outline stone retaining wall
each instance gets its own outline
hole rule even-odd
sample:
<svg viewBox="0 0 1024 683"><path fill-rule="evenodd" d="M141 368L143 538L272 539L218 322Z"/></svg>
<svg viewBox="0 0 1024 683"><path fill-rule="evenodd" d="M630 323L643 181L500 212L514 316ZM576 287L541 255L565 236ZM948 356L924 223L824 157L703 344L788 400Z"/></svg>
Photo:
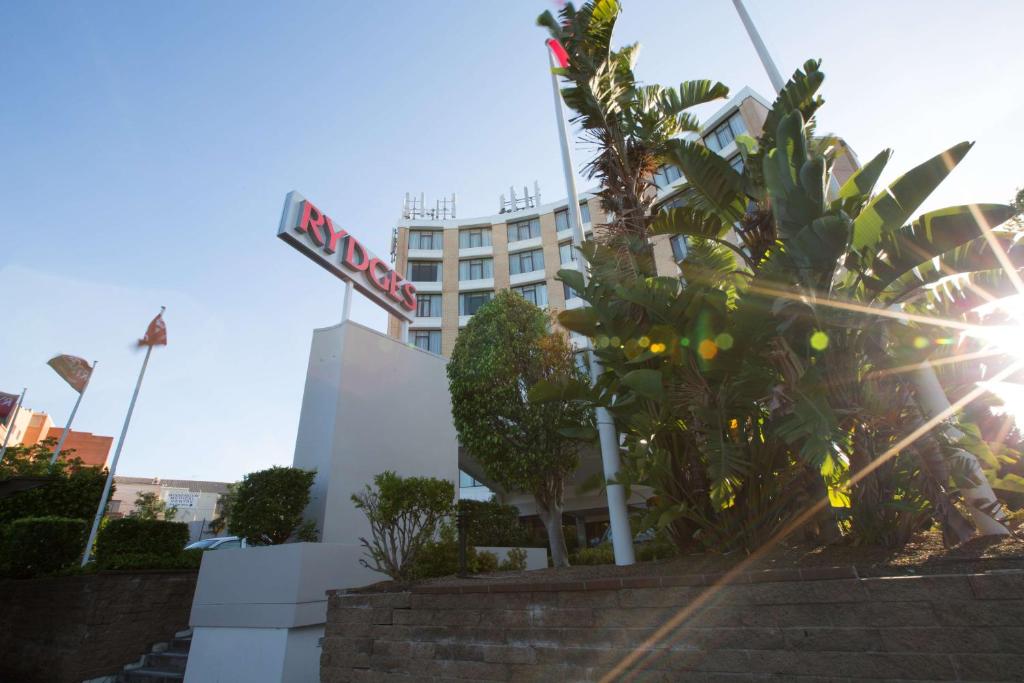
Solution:
<svg viewBox="0 0 1024 683"><path fill-rule="evenodd" d="M117 672L127 663L137 660L154 642L169 641L176 631L187 628L197 572L118 572L78 576L0 581L0 681L24 683L78 683L83 680Z"/></svg>
<svg viewBox="0 0 1024 683"><path fill-rule="evenodd" d="M738 575L729 584L717 585L722 576L641 577L565 583L422 586L410 592L363 594L331 592L321 663L322 682L442 680L519 681L737 681L790 680L812 682L865 681L1024 681L1024 572L859 579L852 568L824 568L813 570L778 570Z"/></svg>

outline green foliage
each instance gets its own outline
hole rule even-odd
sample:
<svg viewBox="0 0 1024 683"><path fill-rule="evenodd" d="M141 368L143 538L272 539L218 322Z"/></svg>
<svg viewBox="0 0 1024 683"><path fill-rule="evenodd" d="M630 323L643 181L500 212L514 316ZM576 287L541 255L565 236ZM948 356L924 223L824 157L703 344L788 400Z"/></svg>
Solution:
<svg viewBox="0 0 1024 683"><path fill-rule="evenodd" d="M228 527L231 534L246 538L249 543L255 545L275 545L284 543L294 536L304 524L302 514L309 502L310 492L316 473L292 467L275 467L247 474L238 485L231 506L231 516L228 521Z"/></svg>
<svg viewBox="0 0 1024 683"><path fill-rule="evenodd" d="M498 557L493 552L487 551L476 551L475 571L479 573L492 573L498 571L499 567Z"/></svg>
<svg viewBox="0 0 1024 683"><path fill-rule="evenodd" d="M48 464L55 442L52 438L28 447L17 446L9 447L0 468L0 480L12 476L34 476L52 478L50 483L0 500L0 525L20 518L53 516L80 519L92 519L95 514L106 478L106 471L100 468L84 466L79 458L64 459L72 454L73 450L64 451L60 460L52 466Z"/></svg>
<svg viewBox="0 0 1024 683"><path fill-rule="evenodd" d="M98 568L103 570L118 571L143 570L198 570L202 560L203 550L184 550L180 549L176 554L146 553L126 553L114 554L98 562Z"/></svg>
<svg viewBox="0 0 1024 683"><path fill-rule="evenodd" d="M186 523L157 520L148 520L132 517L111 520L98 532L95 549L96 560L102 566L113 556L144 554L166 556L178 556L189 541L188 527Z"/></svg>
<svg viewBox="0 0 1024 683"><path fill-rule="evenodd" d="M469 545L489 547L505 547L526 546L530 543L528 531L519 521L519 511L515 506L501 504L494 499L486 501L463 499L458 501L458 511L467 517L467 536Z"/></svg>
<svg viewBox="0 0 1024 683"><path fill-rule="evenodd" d="M235 503L237 499L239 482L227 484L227 490L221 497L218 502L218 516L210 522L210 528L213 533L218 535L224 532L228 527L228 523L233 513Z"/></svg>
<svg viewBox="0 0 1024 683"><path fill-rule="evenodd" d="M524 571L527 567L527 560L528 554L526 550L522 548L511 548L507 553L507 557L501 562L498 568L501 571Z"/></svg>
<svg viewBox="0 0 1024 683"><path fill-rule="evenodd" d="M613 547L609 543L605 543L592 547L579 549L572 555L572 563L575 565L594 565L615 564Z"/></svg>
<svg viewBox="0 0 1024 683"><path fill-rule="evenodd" d="M366 486L364 492L351 497L356 507L365 513L371 527L371 539L359 538L367 558L359 560L363 566L385 574L398 581L404 581L415 577L415 567L422 550L434 537L442 520L452 513L455 494L454 486L447 480L423 477L402 477L389 470L374 476L374 488Z"/></svg>
<svg viewBox="0 0 1024 683"><path fill-rule="evenodd" d="M139 491L137 495L133 510L129 515L143 520L156 520L173 521L177 512L177 507L168 507L165 501L161 500L158 494L151 492L145 492Z"/></svg>
<svg viewBox="0 0 1024 683"><path fill-rule="evenodd" d="M834 193L833 148L814 136L813 116L823 103L818 91L825 78L815 60L795 72L771 108L759 139L741 136L742 171L687 137L664 139L659 131L635 126L631 115L647 104L631 73L637 48L609 49L619 3L597 1L563 9L559 22L546 13L540 21L569 51L570 68L560 72L571 84L562 92L596 152L588 169L602 181L601 199L613 222L580 250L592 273L588 286L573 270L558 274L591 305L558 316L564 328L591 337L605 371L595 386L563 379L541 382L530 391L535 402L568 401L609 408L626 442L619 484L654 488L649 521L667 532L681 551L698 544L716 550L752 550L782 531L799 512L827 497L841 510L824 509L804 530L822 540L834 540L843 506L843 529L855 539L898 544L932 515L942 522L949 543L962 541L971 530L955 502L966 451L978 453L991 478L998 460L986 458L981 440L945 443L935 431L918 438L910 448L895 445L924 423L912 376L899 368L942 356L937 340L956 331L885 315L893 310L929 317L961 317L978 296L977 285L999 292L1013 291L992 246L997 244L1017 270L1024 264L1020 233L1001 224L1015 214L1012 207L973 204L912 216L971 148L960 142L907 172L879 193L874 188L891 154L885 149ZM675 197L679 207L654 216L649 210L652 195L638 179L637 158L677 164L686 178ZM690 255L681 263L682 280L657 275L649 242L650 234L687 235ZM993 228L994 240L983 236L981 223Z"/></svg>
<svg viewBox="0 0 1024 683"><path fill-rule="evenodd" d="M28 578L53 573L73 564L81 557L85 542L85 520L49 516L20 518L6 525L0 538L0 569L3 573L16 578Z"/></svg>
<svg viewBox="0 0 1024 683"><path fill-rule="evenodd" d="M435 538L423 544L408 570L406 578L410 580L418 580L455 575L459 572L458 555L458 538L455 526L448 521L439 525ZM499 567L496 555L489 552L481 552L471 545L467 545L467 571L472 574L497 571Z"/></svg>
<svg viewBox="0 0 1024 683"><path fill-rule="evenodd" d="M586 377L577 367L571 348L561 333L548 333L545 313L514 292L504 290L479 309L459 335L447 367L454 423L462 446L472 453L492 480L505 490L532 493L548 532L552 555L558 567L563 564L566 554L560 523L565 481L578 465L578 442L564 433L592 429L591 413L575 402L556 400L541 405L528 400L527 391L540 381L585 382Z"/></svg>

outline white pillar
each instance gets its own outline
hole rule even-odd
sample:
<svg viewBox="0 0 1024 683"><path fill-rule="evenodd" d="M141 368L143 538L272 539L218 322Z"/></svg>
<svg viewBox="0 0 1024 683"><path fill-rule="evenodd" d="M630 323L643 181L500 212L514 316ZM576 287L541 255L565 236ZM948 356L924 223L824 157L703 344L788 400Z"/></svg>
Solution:
<svg viewBox="0 0 1024 683"><path fill-rule="evenodd" d="M620 468L619 440L612 416L604 407L598 407L596 411L604 477L606 481L606 490L615 561L617 565L629 565L635 563L635 557L624 486L610 482L616 478ZM584 280L588 282L588 274L579 249L583 241L582 222L568 132L557 76L554 72L555 64L549 48L548 53L556 112L568 203L568 217L572 231L572 243L575 251L576 265ZM588 354L592 381L596 381L603 369L595 354L591 352L588 338L584 349Z"/></svg>
<svg viewBox="0 0 1024 683"><path fill-rule="evenodd" d="M741 0L733 0L734 5L757 53L777 94L781 91L785 84L766 46Z"/></svg>

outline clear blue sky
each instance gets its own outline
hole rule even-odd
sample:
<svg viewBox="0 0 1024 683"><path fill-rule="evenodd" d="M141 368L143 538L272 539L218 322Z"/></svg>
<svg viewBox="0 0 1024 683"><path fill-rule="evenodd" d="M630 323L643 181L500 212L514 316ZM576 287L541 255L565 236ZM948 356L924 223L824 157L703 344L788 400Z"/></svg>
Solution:
<svg viewBox="0 0 1024 683"><path fill-rule="evenodd" d="M311 330L338 321L343 287L274 237L285 192L299 189L383 256L405 192L424 192L431 198L457 191L462 216L494 213L499 192L537 180L547 201L563 196L542 31L533 25L538 12L556 5L548 0L477 1L424 3L106 2L11 2L0 5L0 205L0 306L0 391L29 390L27 405L64 422L75 395L44 363L58 351L101 361L75 424L78 429L117 435L141 357L130 348L163 303L171 342L154 354L118 472L128 475L234 480L250 470L291 462ZM748 6L784 74L811 57L823 57L827 77L820 129L842 134L864 159L888 145L897 151L890 170L901 171L961 139L979 143L930 205L1007 200L1023 181L1022 148L1024 52L1020 48L1024 3L1014 0L974 3L748 0ZM643 43L638 74L649 83L708 77L770 93L769 84L728 0L627 0L616 41ZM385 316L367 302L356 301L354 319L383 330Z"/></svg>

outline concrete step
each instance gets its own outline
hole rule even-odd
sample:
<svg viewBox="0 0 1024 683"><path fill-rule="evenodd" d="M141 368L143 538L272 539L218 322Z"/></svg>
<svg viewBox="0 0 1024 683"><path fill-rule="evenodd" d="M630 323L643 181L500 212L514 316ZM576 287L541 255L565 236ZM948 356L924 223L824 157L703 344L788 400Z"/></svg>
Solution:
<svg viewBox="0 0 1024 683"><path fill-rule="evenodd" d="M187 664L188 652L178 652L171 650L160 652L147 654L145 657L144 667L148 669L163 670L178 673L184 673Z"/></svg>
<svg viewBox="0 0 1024 683"><path fill-rule="evenodd" d="M125 670L121 675L123 683L176 683L184 680L184 672L179 672L169 671L162 669L155 669L147 667Z"/></svg>

